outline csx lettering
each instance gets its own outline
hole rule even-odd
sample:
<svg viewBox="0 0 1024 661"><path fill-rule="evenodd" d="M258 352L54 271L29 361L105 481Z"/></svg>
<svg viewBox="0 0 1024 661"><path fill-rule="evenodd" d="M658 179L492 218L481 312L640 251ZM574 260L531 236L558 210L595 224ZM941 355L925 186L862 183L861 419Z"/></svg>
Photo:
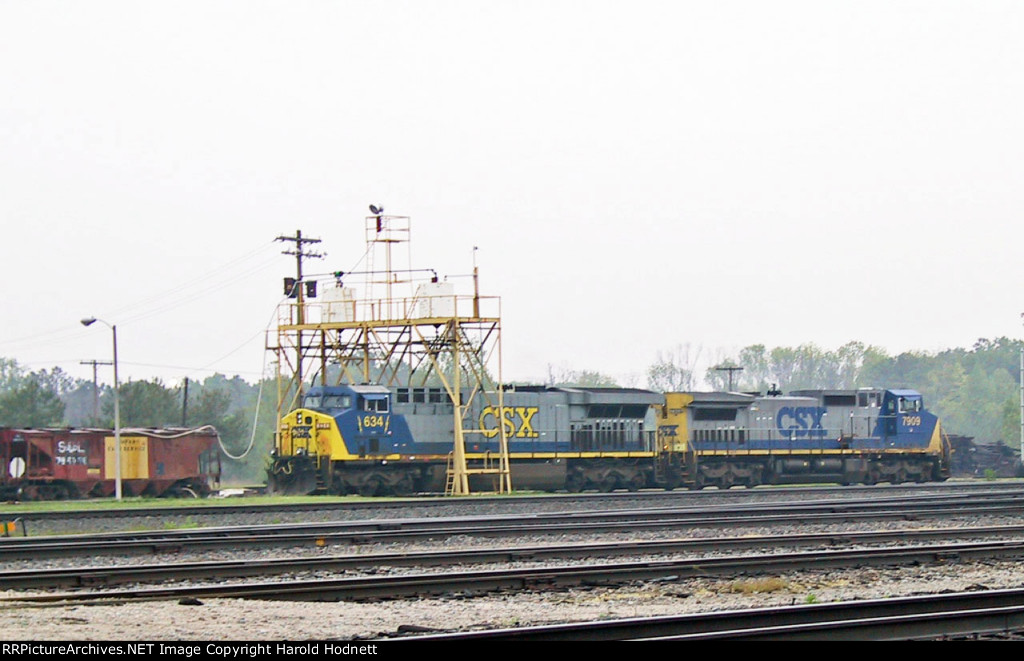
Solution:
<svg viewBox="0 0 1024 661"><path fill-rule="evenodd" d="M303 425L301 426L293 426L291 430L291 436L293 439L298 438L302 438L307 439L311 438L311 426L307 425Z"/></svg>
<svg viewBox="0 0 1024 661"><path fill-rule="evenodd" d="M539 411L538 407L508 407L503 409L501 422L506 437L529 438L535 438L539 436L532 426L532 418ZM499 416L497 407L485 407L480 416L480 426L485 437L492 438L498 435L499 431L497 424ZM518 417L518 425L516 421Z"/></svg>
<svg viewBox="0 0 1024 661"><path fill-rule="evenodd" d="M658 434L663 437L678 437L678 429L679 425L663 425L658 428Z"/></svg>
<svg viewBox="0 0 1024 661"><path fill-rule="evenodd" d="M903 424L906 426L920 426L922 423L922 418L919 416L903 416Z"/></svg>
<svg viewBox="0 0 1024 661"><path fill-rule="evenodd" d="M777 414L777 429L784 438L804 437L823 437L825 433L821 420L826 411L824 407L782 407Z"/></svg>

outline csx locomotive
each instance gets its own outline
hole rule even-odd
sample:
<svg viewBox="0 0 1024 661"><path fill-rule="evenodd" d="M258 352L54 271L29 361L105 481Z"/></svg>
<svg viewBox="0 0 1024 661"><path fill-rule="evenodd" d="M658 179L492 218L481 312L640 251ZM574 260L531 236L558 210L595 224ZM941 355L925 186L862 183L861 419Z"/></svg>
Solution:
<svg viewBox="0 0 1024 661"><path fill-rule="evenodd" d="M501 429L507 439L512 486L518 490L570 491L657 488L702 488L814 482L863 483L943 480L949 477L950 451L937 417L925 409L920 392L895 389L816 390L764 394L709 392L659 393L641 389L508 386L502 393L501 407L480 398L465 415L471 428L464 441L467 461L484 463L500 454ZM444 389L360 385L314 386L304 396L301 407L282 417L267 479L273 492L381 495L403 495L418 492L443 492L454 438L453 405Z"/></svg>

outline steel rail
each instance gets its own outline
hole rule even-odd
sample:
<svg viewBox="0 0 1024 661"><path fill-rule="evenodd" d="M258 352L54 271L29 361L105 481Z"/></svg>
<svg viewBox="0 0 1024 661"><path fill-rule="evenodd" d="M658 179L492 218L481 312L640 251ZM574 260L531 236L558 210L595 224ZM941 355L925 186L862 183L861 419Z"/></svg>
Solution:
<svg viewBox="0 0 1024 661"><path fill-rule="evenodd" d="M1021 513L1024 501L1017 496L984 505L959 499L935 502L929 507L902 509L902 503L872 501L867 503L806 505L794 508L786 504L771 508L753 506L741 507L743 514L723 507L705 511L658 509L471 517L348 521L321 523L227 527L40 537L0 538L0 559L71 557L104 553L130 554L172 552L202 548L275 547L294 545L363 544L373 542L464 536L492 537L531 534L553 534L676 529L702 526L731 527L787 523L809 524L859 520L916 520L968 513L973 516ZM765 514L747 514L760 508Z"/></svg>
<svg viewBox="0 0 1024 661"><path fill-rule="evenodd" d="M625 556L689 553L763 548L791 548L821 546L845 546L894 542L917 542L958 538L1015 537L1024 538L1024 525L836 533L818 533L574 544L525 546L488 549L450 549L439 551L337 555L327 557L213 561L12 570L0 572L0 589L46 589L105 586L201 578L229 578L278 575L297 572L354 570L367 567L429 567L507 562L523 562L573 558L609 558Z"/></svg>
<svg viewBox="0 0 1024 661"><path fill-rule="evenodd" d="M1024 557L1024 541L970 543L876 549L812 551L784 554L762 554L730 557L545 567L525 569L477 570L470 571L327 579L297 580L224 585L180 586L118 590L67 592L0 597L0 604L27 603L85 603L192 598L233 598L314 601L389 599L457 594L480 594L490 592L565 588L586 585L612 585L641 580L672 580L753 572L764 573L826 568L941 563L996 557Z"/></svg>
<svg viewBox="0 0 1024 661"><path fill-rule="evenodd" d="M885 498L901 499L922 497L921 491L941 491L935 497L948 496L960 491L964 497L1000 496L1009 493L1024 493L1024 482L937 483L861 486L778 486L728 490L678 491L645 490L637 492L525 495L498 497L480 496L468 501L431 495L373 500L338 500L327 497L318 502L300 502L252 505L239 498L231 504L210 504L218 499L211 498L198 505L152 506L128 506L106 509L84 507L76 509L44 510L0 509L0 520L49 521L72 517L76 519L193 516L215 516L241 514L278 514L334 511L350 513L364 511L454 508L491 504L522 508L541 504L566 503L566 509L574 509L579 503L603 503L614 506L632 501L691 501L691 507L704 507L700 500L745 499L752 494L762 497L799 498L811 499L826 494L861 497L868 493L874 501L880 493Z"/></svg>
<svg viewBox="0 0 1024 661"><path fill-rule="evenodd" d="M518 641L669 641L700 640L787 641L812 640L845 641L894 641L985 637L1020 638L1024 623L1024 588L825 603L820 604L721 611L678 616L645 617L493 630L411 635L381 639L395 642L438 641L475 641L492 643Z"/></svg>

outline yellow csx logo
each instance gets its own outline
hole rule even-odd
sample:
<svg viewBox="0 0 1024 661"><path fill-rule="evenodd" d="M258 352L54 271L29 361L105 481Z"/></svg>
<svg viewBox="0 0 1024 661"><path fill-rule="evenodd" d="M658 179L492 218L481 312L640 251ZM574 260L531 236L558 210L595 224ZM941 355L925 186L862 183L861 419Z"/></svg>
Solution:
<svg viewBox="0 0 1024 661"><path fill-rule="evenodd" d="M505 407L501 421L506 437L529 438L535 438L540 435L532 427L532 418L538 411L539 407ZM492 438L498 435L499 430L497 424L499 417L498 407L485 407L481 413L480 418L480 426L485 437Z"/></svg>

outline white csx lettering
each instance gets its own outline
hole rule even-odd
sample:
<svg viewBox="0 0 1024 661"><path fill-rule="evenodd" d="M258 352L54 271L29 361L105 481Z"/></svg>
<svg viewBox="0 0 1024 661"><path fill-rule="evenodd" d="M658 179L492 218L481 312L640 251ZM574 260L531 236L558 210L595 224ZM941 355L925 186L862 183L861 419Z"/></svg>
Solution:
<svg viewBox="0 0 1024 661"><path fill-rule="evenodd" d="M502 424L506 437L529 438L535 438L540 435L533 429L532 418L539 411L538 407L508 407L503 409ZM498 435L499 430L497 424L499 416L497 407L485 407L481 413L480 418L480 426L485 437L492 438Z"/></svg>

